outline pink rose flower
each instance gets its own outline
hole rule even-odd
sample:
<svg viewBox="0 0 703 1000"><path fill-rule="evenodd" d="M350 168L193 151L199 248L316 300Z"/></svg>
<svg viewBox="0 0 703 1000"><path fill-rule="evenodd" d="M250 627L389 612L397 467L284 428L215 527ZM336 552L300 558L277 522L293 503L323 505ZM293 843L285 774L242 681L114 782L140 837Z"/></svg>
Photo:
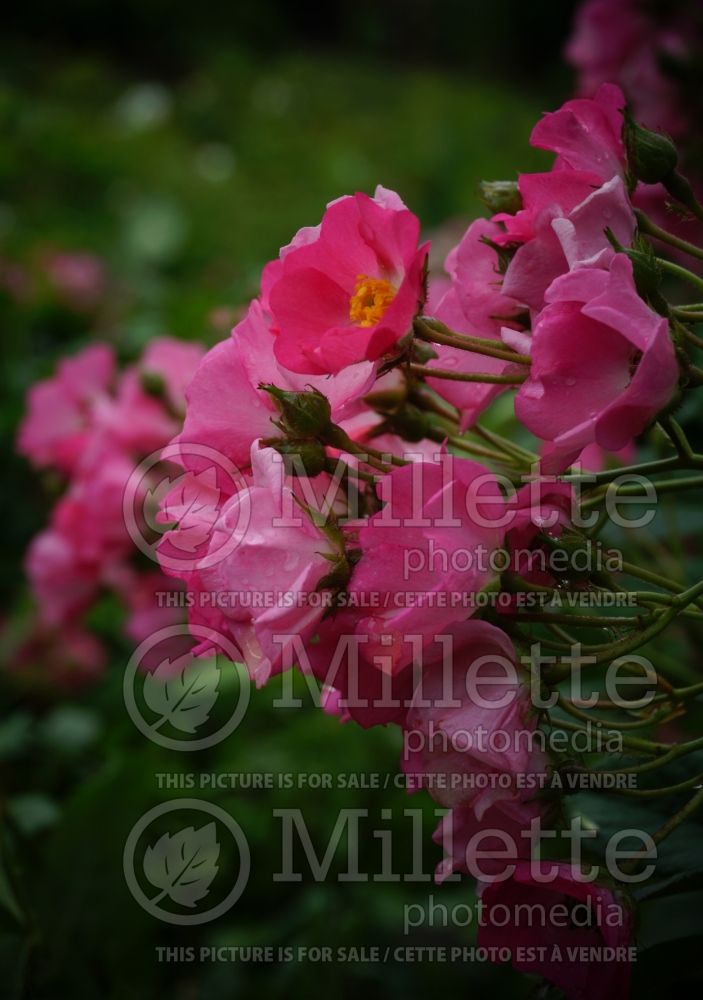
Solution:
<svg viewBox="0 0 703 1000"><path fill-rule="evenodd" d="M536 796L526 801L502 800L488 807L479 819L472 804L461 805L451 809L441 821L433 835L433 840L445 850L445 856L439 863L435 871L435 881L440 885L453 873L467 873L480 880L491 876L499 877L517 860L529 860L531 852L530 826L533 820L542 819L547 815L547 806L537 798L538 789L530 793Z"/></svg>
<svg viewBox="0 0 703 1000"><path fill-rule="evenodd" d="M598 472L606 468L619 465L629 465L635 461L636 449L634 442L630 442L621 449L613 453L607 452L597 444L593 443L587 446L578 457L577 463L583 470L591 472Z"/></svg>
<svg viewBox="0 0 703 1000"><path fill-rule="evenodd" d="M404 725L405 737L402 765L404 771L416 787L426 786L435 800L447 807L470 806L477 821L481 822L489 809L500 802L524 802L535 795L535 788L526 790L523 776L544 774L546 759L533 735L537 725L537 716L532 710L529 688L516 663L516 655L511 641L503 631L485 621L466 622L453 633L454 641L443 660L425 671L415 693ZM482 781L464 779L482 777Z"/></svg>
<svg viewBox="0 0 703 1000"><path fill-rule="evenodd" d="M218 344L205 355L186 391L187 405L184 427L172 443L181 446L183 465L191 471L198 472L209 466L208 457L196 455L187 445L201 444L217 451L244 471L249 467L252 443L258 439L278 436L278 431L273 422L281 416L271 396L260 388L261 384L273 384L284 390L301 391L309 387L316 387L329 398L334 421L340 421L373 383L376 367L368 361L347 367L337 375L321 377L302 376L289 371L278 362L274 354L274 339L270 331L270 319L261 302L255 300L250 306L246 316L234 329L230 338Z"/></svg>
<svg viewBox="0 0 703 1000"><path fill-rule="evenodd" d="M637 294L632 275L632 265L624 254L614 256L609 271L596 268L581 268L557 279L547 292L545 309L538 316L533 329L530 376L517 393L515 405L516 416L529 430L552 444L542 466L548 472L560 471L571 463L586 446L594 442L609 451L619 451L641 432L672 399L680 374L666 320L652 311Z"/></svg>
<svg viewBox="0 0 703 1000"><path fill-rule="evenodd" d="M504 294L498 269L497 253L485 240L498 241L504 230L494 222L479 218L470 225L460 243L448 255L445 266L451 280L448 287L441 286L441 294L434 296L431 284L427 312L454 331L495 340L497 348L503 346L500 333L503 327L520 327L519 315L524 309L519 300ZM504 387L498 384L459 382L427 377L427 383L460 411L462 430L475 423L481 413ZM433 345L438 357L427 362L427 368L437 367L463 373L503 374L519 369L509 362L442 345Z"/></svg>
<svg viewBox="0 0 703 1000"><path fill-rule="evenodd" d="M17 448L38 467L53 466L66 473L72 473L82 456L94 425L94 414L97 403L108 398L110 386L115 374L115 360L113 352L107 345L97 344L86 348L74 357L60 360L55 376L36 383L27 393L27 411L18 430Z"/></svg>
<svg viewBox="0 0 703 1000"><path fill-rule="evenodd" d="M404 205L398 195L379 186L373 199L361 193L341 198L329 204L319 227L302 230L289 247L282 249L280 261L267 272L265 292L276 333L275 351L278 361L291 371L314 374L335 373L362 360L375 360L392 349L409 330L424 298L423 269L429 245L418 246L419 221Z"/></svg>
<svg viewBox="0 0 703 1000"><path fill-rule="evenodd" d="M185 392L206 352L203 346L197 343L179 340L171 337L162 337L149 341L137 365L141 377L155 376L163 382L163 395L172 413L182 415L185 410L186 397Z"/></svg>
<svg viewBox="0 0 703 1000"><path fill-rule="evenodd" d="M82 559L71 539L51 526L34 537L29 547L25 560L25 569L35 599L38 605L42 622L51 626L64 625L87 608L96 596L99 586L99 568L93 563Z"/></svg>
<svg viewBox="0 0 703 1000"><path fill-rule="evenodd" d="M124 370L117 386L115 396L107 402L101 401L96 418L103 432L121 447L134 454L144 456L164 446L179 429L185 409L185 391L205 353L201 346L177 340L173 338L163 337L150 342L138 362Z"/></svg>
<svg viewBox="0 0 703 1000"><path fill-rule="evenodd" d="M68 489L53 508L50 526L33 539L27 555L26 570L44 621L52 625L64 624L91 604L101 586L119 577L120 567L131 553L132 545L123 517L122 498L125 486L134 468L133 461L108 441L95 437Z"/></svg>
<svg viewBox="0 0 703 1000"><path fill-rule="evenodd" d="M506 537L511 549L527 548L539 532L546 532L558 537L566 526L570 524L573 500L573 487L568 483L537 479L522 487L507 503L512 513Z"/></svg>
<svg viewBox="0 0 703 1000"><path fill-rule="evenodd" d="M134 470L134 461L110 443L96 438L82 463L78 474L72 481L68 490L58 502L52 514L52 522L72 543L83 559L99 564L106 564L117 557L132 553L132 544L124 520L122 498L127 483Z"/></svg>
<svg viewBox="0 0 703 1000"><path fill-rule="evenodd" d="M477 463L445 454L433 460L398 467L379 481L378 492L386 506L357 531L361 557L354 569L348 588L351 597L358 599L362 617L357 622L356 633L367 638L361 654L370 660L378 654L385 658L389 672L395 672L413 659L413 637L419 637L424 645L449 626L469 616L473 610L465 596L474 594L496 578L489 559L502 542L505 511L504 501L494 475ZM376 606L367 607L371 598Z"/></svg>
<svg viewBox="0 0 703 1000"><path fill-rule="evenodd" d="M331 688L336 692L334 703L342 722L352 720L363 728L392 724L402 726L412 701L414 685L425 669L446 655L446 647L441 636L415 651L412 661L393 673L386 671L388 658L384 647L380 647L374 660L365 650L365 636L356 636L354 631L359 611L341 610L323 620L314 637L315 641L307 645L300 668L314 675L324 687Z"/></svg>
<svg viewBox="0 0 703 1000"><path fill-rule="evenodd" d="M513 955L511 964L518 971L542 976L561 989L570 1000L623 1000L629 996L631 963L616 956L613 960L598 959L597 954L606 948L621 949L630 946L632 934L632 918L630 912L605 885L577 880L569 863L520 861L511 879L486 885L482 894L483 909L477 939L478 946L490 949L509 948ZM545 876L553 865L557 870L556 877L548 882L536 881L533 866ZM592 949L593 958L586 960L579 957L579 948ZM542 924L537 922L532 914L544 915ZM573 958L566 951L571 948L577 949ZM513 914L512 920L506 921L506 911Z"/></svg>
<svg viewBox="0 0 703 1000"><path fill-rule="evenodd" d="M578 98L568 101L556 111L545 114L532 131L530 142L535 147L555 152L557 156L554 166L555 170L569 169L589 172L604 182L623 174L625 163L625 149L622 137L623 121L622 113L626 102L620 87L605 82L598 90L593 98Z"/></svg>
<svg viewBox="0 0 703 1000"><path fill-rule="evenodd" d="M209 566L207 555L197 568L200 585L205 592L229 594L232 599L221 610L222 616L257 686L263 685L271 675L282 668L285 644L278 643L275 637L286 636L290 643L296 636L305 642L325 614L325 606L315 598L319 584L331 571L338 553L326 535L296 503L293 491L284 476L282 463L272 449L253 446L251 455L252 485L239 491L224 504L208 548L216 553L224 538L240 533L237 544Z"/></svg>
<svg viewBox="0 0 703 1000"><path fill-rule="evenodd" d="M508 503L513 510L509 527L506 533L506 541L511 557L511 569L528 581L543 585L555 585L555 579L548 569L548 548L534 543L538 535L543 534L557 539L571 522L573 490L570 484L551 482L541 479L524 485Z"/></svg>
<svg viewBox="0 0 703 1000"><path fill-rule="evenodd" d="M636 226L634 215L621 177L616 175L601 185L594 175L578 170L562 169L543 174L520 175L519 185L523 200L523 209L514 216L502 214L494 218L503 223L506 231L496 239L500 243L519 246L507 269L503 283L503 292L535 310L542 308L547 287L560 275L581 266L607 266L615 253L604 232L609 228L623 245L630 245Z"/></svg>

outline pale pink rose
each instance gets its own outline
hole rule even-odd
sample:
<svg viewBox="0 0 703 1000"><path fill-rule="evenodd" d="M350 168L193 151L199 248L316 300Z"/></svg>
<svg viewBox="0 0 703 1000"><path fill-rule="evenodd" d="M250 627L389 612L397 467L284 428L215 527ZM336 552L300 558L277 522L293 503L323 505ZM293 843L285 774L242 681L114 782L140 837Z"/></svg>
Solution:
<svg viewBox="0 0 703 1000"><path fill-rule="evenodd" d="M107 399L115 373L115 360L113 352L107 345L97 344L86 348L75 356L60 361L55 376L32 385L27 394L27 411L19 428L17 440L17 449L39 467L53 466L66 473L72 473L81 459L94 426L95 409L99 402Z"/></svg>
<svg viewBox="0 0 703 1000"><path fill-rule="evenodd" d="M633 930L632 914L609 888L596 882L585 882L576 877L569 863L519 861L511 878L486 885L482 892L482 916L478 931L477 945L487 949L509 949L512 954L511 965L520 972L543 976L562 990L569 1000L625 1000L629 995L631 964L618 958L606 961L599 957L604 948L619 949L631 945ZM534 871L544 879L553 866L557 869L556 877L547 882L537 881ZM543 907L545 914L544 922L530 919L529 913L541 912ZM569 949L574 949L574 957L564 961ZM567 918L573 908L573 919Z"/></svg>
<svg viewBox="0 0 703 1000"><path fill-rule="evenodd" d="M155 520L162 525L174 525L158 540L157 555L163 572L168 578L182 581L192 602L187 614L188 623L200 627L194 652L198 655L218 649L218 636L229 637L229 627L226 619L215 600L210 600L211 592L207 590L198 568L202 561L218 557L208 550L223 507L232 495L232 482L229 491L219 485L216 469L206 468L198 474L184 473L176 478L167 494L163 497ZM228 547L228 541L219 531L217 540ZM240 485L244 489L248 480L242 478ZM226 656L228 650L220 649Z"/></svg>
<svg viewBox="0 0 703 1000"><path fill-rule="evenodd" d="M359 193L329 203L320 226L300 231L290 247L283 249L280 262L266 272L263 291L273 317L276 355L280 363L292 371L314 374L335 373L362 360L373 361L391 350L410 329L424 299L423 271L428 245L418 246L419 222L394 193L378 187L374 199Z"/></svg>
<svg viewBox="0 0 703 1000"><path fill-rule="evenodd" d="M427 643L446 627L469 616L473 609L466 604L465 595L474 594L495 579L489 556L502 543L505 510L503 498L494 475L477 463L445 454L434 461L414 463L395 469L379 481L378 492L386 506L357 531L361 557L354 569L348 590L362 602L363 612L355 631L368 639L361 652L369 660L379 654L387 660L386 669L394 673L413 659L412 635ZM369 596L378 604L367 608Z"/></svg>
<svg viewBox="0 0 703 1000"><path fill-rule="evenodd" d="M231 338L216 345L203 358L186 392L187 404L184 426L172 443L180 446L182 464L191 471L201 471L214 463L205 455L200 455L188 445L206 445L243 470L249 467L252 443L258 439L281 436L274 423L281 416L270 394L260 388L262 384L273 384L284 390L302 391L310 387L318 388L330 401L333 420L341 421L373 383L376 368L369 361L355 364L332 376L304 376L288 371L275 359L274 339L270 331L270 318L259 300L250 304L246 317L233 329Z"/></svg>
<svg viewBox="0 0 703 1000"><path fill-rule="evenodd" d="M132 544L123 518L122 499L125 485L133 469L132 460L108 443L95 438L83 459L78 473L52 511L50 526L32 541L27 555L26 570L43 619L50 625L64 624L91 604L102 585L109 585L120 579L123 562L132 553Z"/></svg>
<svg viewBox="0 0 703 1000"><path fill-rule="evenodd" d="M637 294L632 275L632 265L624 254L614 256L609 271L598 268L581 268L557 279L546 293L547 305L537 318L533 330L530 375L517 394L515 405L516 416L529 430L552 444L542 465L546 472L562 471L588 445L594 442L609 451L619 451L641 432L672 399L680 375L667 321L652 311Z"/></svg>
<svg viewBox="0 0 703 1000"><path fill-rule="evenodd" d="M444 658L425 671L417 687L404 724L405 736L402 766L412 788L426 787L435 800L445 807L471 806L477 821L482 821L488 810L500 802L524 802L535 796L535 788L526 788L532 774L536 780L545 772L547 761L537 742L530 739L537 727L537 714L532 710L529 684L516 662L516 653L506 633L485 621L470 621L454 629L452 645ZM467 776L482 776L484 781L466 780Z"/></svg>
<svg viewBox="0 0 703 1000"><path fill-rule="evenodd" d="M432 286L426 312L456 332L496 340L496 347L503 347L501 333L502 327L520 328L519 314L525 310L518 300L503 294L496 250L484 241L497 241L503 231L498 224L479 218L470 225L460 243L449 253L445 265L451 281L438 296ZM474 424L480 414L504 387L498 384L460 382L427 377L428 384L460 411L462 429ZM437 367L461 373L477 373L502 374L517 371L518 367L502 360L443 345L432 345L438 357L427 362L427 368Z"/></svg>
<svg viewBox="0 0 703 1000"><path fill-rule="evenodd" d="M514 216L503 214L495 217L505 225L505 233L497 238L498 243L519 245L507 269L503 283L503 292L524 303L534 310L542 309L546 290L554 279L570 270L583 266L607 266L615 253L605 233L608 228L624 246L631 243L636 223L623 181L619 176L614 176L601 185L593 175L582 171L565 169L543 174L521 175L519 184L523 199L523 209Z"/></svg>
<svg viewBox="0 0 703 1000"><path fill-rule="evenodd" d="M334 558L339 555L326 535L299 506L276 453L270 448L259 449L255 444L251 453L252 484L238 492L224 504L207 551L216 553L224 540L239 532L244 521L246 528L236 545L210 566L206 556L197 568L200 585L206 592L228 594L228 602L220 611L257 687L264 684L272 674L283 668L285 646L297 636L305 642L322 619L326 607L315 599L320 582L332 571ZM288 643L277 643L275 636L287 636Z"/></svg>
<svg viewBox="0 0 703 1000"><path fill-rule="evenodd" d="M147 573L133 573L124 582L128 584L120 591L129 613L125 629L126 634L137 644L162 629L170 626L182 624L185 618L184 608L172 600L183 592L183 585L155 570Z"/></svg>

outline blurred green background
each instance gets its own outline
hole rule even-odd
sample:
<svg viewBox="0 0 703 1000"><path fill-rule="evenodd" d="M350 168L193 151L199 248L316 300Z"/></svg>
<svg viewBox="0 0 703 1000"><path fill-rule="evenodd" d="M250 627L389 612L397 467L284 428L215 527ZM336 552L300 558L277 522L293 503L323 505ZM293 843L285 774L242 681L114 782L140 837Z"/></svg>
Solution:
<svg viewBox="0 0 703 1000"><path fill-rule="evenodd" d="M45 523L53 488L13 454L13 436L28 385L51 372L57 359L96 337L112 342L123 359L134 358L151 336L167 333L212 344L226 335L241 306L256 292L259 271L300 226L315 224L330 199L381 183L398 191L432 236L447 221L464 222L481 211L476 189L481 178L511 178L544 162L526 143L534 120L569 95L572 81L560 58L573 10L570 2L407 0L341 2L325 5L263 0L205 5L130 0L122 3L40 1L6 12L0 51L0 306L3 354L0 411L4 487L0 515L0 577L6 626L27 612L20 563L29 539ZM110 646L112 662L102 682L70 698L48 687L27 688L19 677L0 677L2 808L0 883L0 995L33 1000L172 997L178 999L365 993L369 996L419 997L440 989L454 995L527 997L535 985L491 964L321 964L159 963L158 945L469 945L473 934L460 928L423 927L403 938L403 906L435 896L448 906L471 900L471 887L464 883L437 890L429 883L320 882L278 885L271 879L280 864L280 826L272 809L301 807L318 851L323 850L341 808L369 808L377 826L395 828L396 871L407 870L412 852L405 808L424 809L425 872L430 873L442 853L430 840L436 821L428 797L389 791L218 791L203 796L229 810L251 837L254 864L245 896L223 918L202 927L172 928L143 913L126 889L121 853L131 826L152 806L184 793L158 788L157 773L289 771L396 772L399 746L396 733L343 727L305 702L305 710L274 710L277 684L255 694L244 722L232 737L207 752L188 754L164 751L141 736L124 711L121 680L130 650L119 633L118 609L107 600L94 611L92 624ZM95 254L105 263L107 288L95 303L67 301L46 278L45 260L57 250ZM371 873L380 867L379 841L367 834L360 845L362 864ZM381 809L392 809L393 821L381 822ZM342 851L331 871L343 871ZM440 247L452 244L439 230Z"/></svg>

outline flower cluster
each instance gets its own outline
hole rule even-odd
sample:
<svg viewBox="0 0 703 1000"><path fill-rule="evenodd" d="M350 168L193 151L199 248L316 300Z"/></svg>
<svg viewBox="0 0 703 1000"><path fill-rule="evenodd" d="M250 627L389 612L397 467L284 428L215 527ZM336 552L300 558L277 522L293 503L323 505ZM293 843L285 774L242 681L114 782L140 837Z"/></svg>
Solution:
<svg viewBox="0 0 703 1000"><path fill-rule="evenodd" d="M686 360L659 285L661 273L634 202L647 179L675 184L666 140L624 119L625 100L619 87L605 83L593 97L571 100L536 124L531 143L556 155L551 170L483 186L492 217L473 221L446 260L446 276L430 276L418 220L391 190L343 197L329 205L319 226L302 229L263 272L260 293L231 335L204 356L188 389L184 427L173 441L185 476L163 501L159 520L168 528L158 547L162 568L186 586L202 654L224 638L235 645L257 686L294 665L320 682L325 710L365 727L393 723L405 734L402 765L410 790L424 788L448 811L435 836L447 851L437 878L467 871L479 878L489 910L530 900L606 902L612 913L560 935L574 944L627 944L631 931L630 913L616 891L561 863L551 883L534 870L534 824L559 828L564 812L547 787L554 762L537 737L545 717L536 706L515 623L515 590L597 587L595 571L530 572L523 559L526 549L564 550L585 539L572 523L573 492L563 475L575 462L602 467L604 453L631 453L634 441L699 377ZM543 973L574 997L623 995L629 966L585 961L565 976L547 960L517 966ZM497 395L512 390L518 423L538 440L542 457L482 425L479 419ZM489 918L483 940L496 945L508 932ZM509 588L507 614L480 611ZM519 940L538 941L533 929Z"/></svg>
<svg viewBox="0 0 703 1000"><path fill-rule="evenodd" d="M35 647L62 629L62 668L96 672L102 650L84 626L86 614L104 588L114 592L127 610L126 632L137 643L188 613L194 655L235 650L257 686L294 667L319 689L323 709L343 723L396 726L402 745L401 770L408 792L426 791L445 812L433 837L444 853L435 873L438 883L465 873L477 879L485 911L477 943L502 954L508 945L515 968L543 975L573 998L626 996L633 921L622 872L549 850L572 826L561 789L563 773L590 771L589 753L555 749L553 734L587 733L591 717L562 686L580 672L573 632L594 625L593 616L549 614L543 600L622 597L599 536L614 462L632 460L637 440L655 424L676 453L628 471L675 472L703 466L672 414L686 392L703 384L695 353L703 344L692 328L703 316L700 305L671 305L665 277L702 286L698 275L655 254L658 246L701 259L703 250L661 227L644 209L671 200L700 221L703 213L668 138L635 122L620 89L592 70L584 95L541 117L530 143L553 154L552 169L482 185L490 217L472 221L439 274L430 274L419 220L392 190L346 196L329 204L319 225L301 229L262 271L260 290L229 337L208 351L165 338L152 342L137 363L119 371L111 348L99 344L60 364L56 376L32 387L17 446L38 468L55 470L66 482L47 527L31 544L26 566L40 615ZM613 641L586 647L594 665L607 665L648 642L701 597L703 583L689 589L629 563L626 572L665 590L634 592L636 614L605 620ZM624 731L677 717L697 685L678 690L655 675L652 709L609 696L596 704L627 715ZM571 55L582 61L602 4L596 0L585 7ZM514 410L514 434L499 434L490 409L499 396ZM629 745L666 763L668 746L629 736ZM560 944L582 955L567 967L549 955ZM134 541L161 569L141 570L134 559ZM523 911L541 906L542 924L521 925ZM661 483L669 492L701 485L695 478ZM551 651L546 672L540 667L539 642ZM178 590L182 604L155 601ZM614 949L615 961L599 959L599 949Z"/></svg>
<svg viewBox="0 0 703 1000"><path fill-rule="evenodd" d="M134 547L123 513L123 493L134 472L136 460L162 448L180 427L185 404L184 391L204 353L202 347L165 337L151 342L138 362L119 371L112 347L98 343L59 363L56 375L34 385L28 393L27 410L18 432L17 447L39 469L54 470L66 485L52 509L48 527L34 538L26 556L26 569L38 611L33 642L36 647L37 629L45 647L60 633L60 676L71 684L98 673L105 657L98 641L83 625L84 617L104 589L115 593L127 609L126 634L139 643L160 624L171 624L174 612L155 609L154 591L172 586L156 568L145 572L134 565ZM21 662L30 658L26 650L18 655Z"/></svg>

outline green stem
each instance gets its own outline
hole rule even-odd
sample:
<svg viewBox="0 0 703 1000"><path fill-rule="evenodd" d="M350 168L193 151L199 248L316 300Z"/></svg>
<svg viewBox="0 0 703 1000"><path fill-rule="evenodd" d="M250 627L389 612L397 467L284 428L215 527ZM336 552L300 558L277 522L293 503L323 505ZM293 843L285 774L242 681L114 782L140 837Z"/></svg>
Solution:
<svg viewBox="0 0 703 1000"><path fill-rule="evenodd" d="M567 699L563 695L559 695L557 704L566 712L593 725L601 725L607 728L618 730L631 730L648 727L671 713L669 707L656 711L649 718L626 722L617 722L592 716L578 708L574 703Z"/></svg>
<svg viewBox="0 0 703 1000"><path fill-rule="evenodd" d="M615 729L603 730L608 735L614 736L621 740L623 746L634 752L649 755L656 753L661 753L669 749L670 744L662 744L624 734ZM594 722L588 718L588 725L586 726L560 719L555 719L549 716L549 724L554 728L563 728L571 731L588 732L594 728ZM600 769L595 773L629 773L637 768L627 768L614 771ZM572 716L574 713L564 708ZM647 765L639 765L643 770Z"/></svg>
<svg viewBox="0 0 703 1000"><path fill-rule="evenodd" d="M703 321L703 312L687 309L683 307L674 307L670 310L674 316L684 322L698 323ZM684 328L684 333L694 346L699 347L703 346L703 341L689 330Z"/></svg>
<svg viewBox="0 0 703 1000"><path fill-rule="evenodd" d="M542 614L535 612L503 612L508 616L518 621L534 622L547 625L551 623L571 625L573 627L616 627L626 625L635 625L642 622L642 616L610 616L555 614L550 613Z"/></svg>
<svg viewBox="0 0 703 1000"><path fill-rule="evenodd" d="M382 452L365 443L360 443L352 440L346 432L340 427L335 425L325 439L326 444L359 457L364 463L384 473L390 472L389 465L404 466L410 463L406 460L388 452Z"/></svg>
<svg viewBox="0 0 703 1000"><path fill-rule="evenodd" d="M621 476L634 475L641 475L677 469L681 467L680 455L671 457L613 469L605 470L596 473L578 474L567 474L559 477L560 481L577 483L584 482L588 490L594 489L599 485L613 481ZM703 456L695 455L696 467L703 466Z"/></svg>
<svg viewBox="0 0 703 1000"><path fill-rule="evenodd" d="M457 333L447 329L446 332L429 327L427 323L418 318L415 322L414 327L415 337L428 343L434 343L518 364L529 366L531 362L530 357L499 346L499 342L490 341L486 338L480 338Z"/></svg>
<svg viewBox="0 0 703 1000"><path fill-rule="evenodd" d="M673 597L671 606L663 612L646 628L641 632L627 636L612 645L610 650L606 650L595 654L597 663L601 663L621 656L637 649L644 645L666 628L677 616L680 612L690 604L696 602L698 598L703 592L703 580Z"/></svg>
<svg viewBox="0 0 703 1000"><path fill-rule="evenodd" d="M699 774L689 779L672 785L669 785L651 789L605 788L604 791L636 798L647 799L657 798L679 793L683 791L695 788L703 782L703 774Z"/></svg>
<svg viewBox="0 0 703 1000"><path fill-rule="evenodd" d="M703 260L703 250L695 245L685 240L678 237L659 226L644 213L636 209L634 213L637 220L640 231L656 238L696 258Z"/></svg>
<svg viewBox="0 0 703 1000"><path fill-rule="evenodd" d="M411 362L407 368L416 375L453 381L479 383L513 385L520 385L528 378L527 374L513 375L495 375L487 373L460 373L438 368L432 368Z"/></svg>
<svg viewBox="0 0 703 1000"><path fill-rule="evenodd" d="M662 587L662 589L669 591L675 594L681 594L685 592L686 588L683 584L668 577L651 570L646 569L628 561L623 561L621 565L621 571L626 574L649 583ZM698 600L691 602L703 610L703 600Z"/></svg>
<svg viewBox="0 0 703 1000"><path fill-rule="evenodd" d="M652 838L656 844L660 843L673 832L676 828L696 811L703 803L703 789L700 789L688 802L686 805L673 816L661 827L655 833Z"/></svg>
<svg viewBox="0 0 703 1000"><path fill-rule="evenodd" d="M664 493L680 492L703 487L703 475L692 477L659 481L654 485L657 496ZM648 492L644 485L638 484L628 484L616 488L614 497L627 496L647 496ZM581 503L581 508L585 510L598 506L608 494L607 490L589 497ZM609 484L609 488L614 484Z"/></svg>
<svg viewBox="0 0 703 1000"><path fill-rule="evenodd" d="M657 262L663 271L677 277L702 290L703 290L703 279L689 270L677 264L662 258L656 258Z"/></svg>
<svg viewBox="0 0 703 1000"><path fill-rule="evenodd" d="M703 744L703 736L695 740L673 746L665 744L651 744L655 748L652 752L659 754L655 759L638 765L609 770L601 769L601 773L646 773L668 764L679 758L702 748Z"/></svg>
<svg viewBox="0 0 703 1000"><path fill-rule="evenodd" d="M448 435L443 439L453 446L470 454L492 459L502 464L514 465L514 461L511 461L512 457L505 454L501 454L473 443L458 435Z"/></svg>
<svg viewBox="0 0 703 1000"><path fill-rule="evenodd" d="M490 443L494 444L504 450L513 454L522 462L536 463L539 459L535 453L530 451L502 436L477 423L470 430Z"/></svg>

